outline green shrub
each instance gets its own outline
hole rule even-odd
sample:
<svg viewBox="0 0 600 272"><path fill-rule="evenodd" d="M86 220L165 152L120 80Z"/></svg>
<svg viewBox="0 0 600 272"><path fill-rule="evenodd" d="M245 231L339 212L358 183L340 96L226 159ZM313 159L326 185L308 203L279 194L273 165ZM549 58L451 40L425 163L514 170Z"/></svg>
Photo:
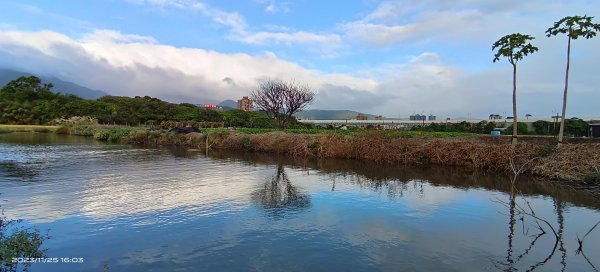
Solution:
<svg viewBox="0 0 600 272"><path fill-rule="evenodd" d="M555 133L554 130L555 127L552 122L550 122L542 120L539 120L532 123L536 135L550 135Z"/></svg>
<svg viewBox="0 0 600 272"><path fill-rule="evenodd" d="M111 129L109 133L108 140L110 142L116 143L117 142L122 138L129 135L132 130L133 129L127 128L120 128L116 129Z"/></svg>
<svg viewBox="0 0 600 272"><path fill-rule="evenodd" d="M97 130L94 135L94 139L104 141L108 141L108 139L110 134L110 130L104 129L99 129L101 130Z"/></svg>
<svg viewBox="0 0 600 272"><path fill-rule="evenodd" d="M529 134L529 132L528 127L526 123L518 122L517 125L517 133L520 135L524 135ZM513 127L513 126L511 123L506 130L506 134L511 135L512 135Z"/></svg>
<svg viewBox="0 0 600 272"><path fill-rule="evenodd" d="M47 250L42 248L42 244L48 237L43 235L36 229L24 228L19 226L20 220L10 220L5 217L2 210L0 210L0 271L21 271L19 264L11 261L14 258L44 258ZM29 271L30 263L27 263L21 266L22 271Z"/></svg>

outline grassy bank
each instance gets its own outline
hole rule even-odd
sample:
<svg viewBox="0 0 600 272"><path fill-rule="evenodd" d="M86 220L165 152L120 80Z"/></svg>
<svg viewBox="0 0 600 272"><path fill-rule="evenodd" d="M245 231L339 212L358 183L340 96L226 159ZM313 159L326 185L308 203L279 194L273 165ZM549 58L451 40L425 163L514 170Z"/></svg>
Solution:
<svg viewBox="0 0 600 272"><path fill-rule="evenodd" d="M467 137L436 137L432 135L421 137L399 137L395 134L378 131L368 131L349 135L339 134L304 134L285 132L273 132L249 134L240 131L230 132L223 130L214 130L204 133L193 133L182 135L161 132L141 131L133 131L121 139L123 143L160 146L164 145L183 146L191 148L206 148L276 153L299 157L335 158L365 160L378 163L391 164L462 166L480 170L505 172L510 173L515 169L521 169L526 173L548 179L594 183L600 185L600 143L565 144L560 149L552 145L533 143L523 143L513 148L509 143L497 142L497 138Z"/></svg>
<svg viewBox="0 0 600 272"><path fill-rule="evenodd" d="M54 132L58 127L58 126L36 125L7 125L1 124L0 127L0 133L21 132Z"/></svg>
<svg viewBox="0 0 600 272"><path fill-rule="evenodd" d="M239 129L232 131L225 129L202 129L202 133L176 134L163 130L153 131L143 127L109 126L80 122L75 124L52 127L56 133L90 136L102 141L151 146L177 146L198 149L217 149L275 153L298 157L338 158L370 161L383 164L408 165L426 165L461 166L479 170L510 173L515 169L521 169L526 173L547 179L579 182L600 186L600 144L595 141L584 141L577 144L566 144L559 148L552 144L553 138L523 138L518 146L512 148L509 137L493 137L467 133L441 132L313 129L288 130L284 132L267 129ZM33 126L23 126L33 131Z"/></svg>

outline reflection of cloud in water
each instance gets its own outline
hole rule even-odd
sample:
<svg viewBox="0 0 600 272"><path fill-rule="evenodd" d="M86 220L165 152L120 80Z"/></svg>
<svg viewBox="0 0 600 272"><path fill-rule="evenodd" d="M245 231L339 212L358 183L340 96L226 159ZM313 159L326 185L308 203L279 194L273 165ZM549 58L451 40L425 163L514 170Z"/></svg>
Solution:
<svg viewBox="0 0 600 272"><path fill-rule="evenodd" d="M156 169L141 169L134 173L130 172L126 175L111 175L97 176L88 183L81 201L82 205L81 210L82 214L97 219L107 219L119 216L125 216L143 213L163 211L181 207L188 207L187 211L196 215L209 215L213 213L229 212L242 209L247 205L247 192L254 188L253 177L242 172L229 172L228 178L224 180L222 176L193 169L183 169L179 171L164 171ZM199 165L200 170L203 166L210 166L207 164Z"/></svg>

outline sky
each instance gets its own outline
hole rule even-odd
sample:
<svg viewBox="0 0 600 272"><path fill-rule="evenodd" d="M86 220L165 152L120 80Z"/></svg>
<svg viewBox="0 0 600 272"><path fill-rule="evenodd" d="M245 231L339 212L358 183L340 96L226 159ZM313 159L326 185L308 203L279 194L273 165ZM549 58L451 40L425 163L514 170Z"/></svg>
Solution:
<svg viewBox="0 0 600 272"><path fill-rule="evenodd" d="M70 0L1 0L0 5L0 67L53 76L114 95L130 96L147 95L173 102L215 103L248 95L265 79L279 79L309 85L317 94L311 109L347 109L397 118L416 113L436 115L440 118L485 118L492 113L510 117L512 110L512 66L505 60L493 63L492 44L502 36L519 32L537 37L531 42L541 49L518 63L518 116L530 115L546 119L561 109L567 41L566 36L546 37L545 30L562 17L574 15L600 16L600 0L528 0L452 0L377 1L373 0L338 1L298 0L102 0L92 1ZM574 40L572 48L571 75L567 116L600 116L600 79L596 67L600 61L600 38Z"/></svg>

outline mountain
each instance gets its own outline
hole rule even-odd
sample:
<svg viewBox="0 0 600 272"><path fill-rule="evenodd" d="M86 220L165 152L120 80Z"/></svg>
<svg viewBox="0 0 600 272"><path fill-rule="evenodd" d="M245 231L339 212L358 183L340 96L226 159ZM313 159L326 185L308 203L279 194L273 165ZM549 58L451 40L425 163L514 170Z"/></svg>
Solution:
<svg viewBox="0 0 600 272"><path fill-rule="evenodd" d="M298 118L304 119L319 120L347 120L356 119L359 112L348 110L318 110L304 110L294 115ZM365 114L369 120L375 119L376 115Z"/></svg>
<svg viewBox="0 0 600 272"><path fill-rule="evenodd" d="M217 105L226 108L237 108L237 102L233 100L225 100L220 103Z"/></svg>
<svg viewBox="0 0 600 272"><path fill-rule="evenodd" d="M54 87L52 89L53 92L59 92L65 94L72 94L78 96L82 98L91 99L96 99L100 97L108 95L108 94L102 91L96 90L81 86L71 82L65 81L55 77L37 76L44 83L52 83ZM31 76L32 74L24 72L16 71L12 70L0 69L0 87L4 86L5 84L22 76Z"/></svg>

